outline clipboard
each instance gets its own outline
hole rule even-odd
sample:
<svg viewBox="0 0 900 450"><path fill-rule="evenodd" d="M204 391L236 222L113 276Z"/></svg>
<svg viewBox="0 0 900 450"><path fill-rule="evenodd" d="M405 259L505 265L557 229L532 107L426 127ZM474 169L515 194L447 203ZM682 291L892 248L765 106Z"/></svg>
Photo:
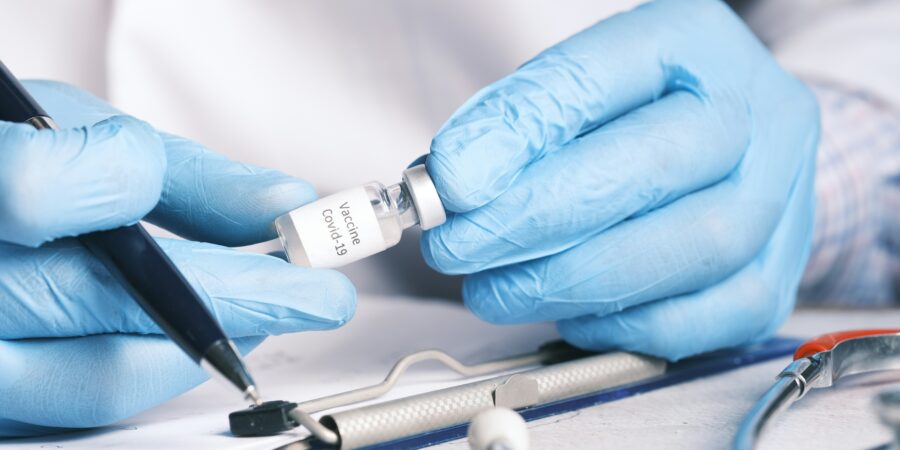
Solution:
<svg viewBox="0 0 900 450"><path fill-rule="evenodd" d="M552 382L566 376L567 371L584 371L584 367L616 367L610 372L612 378L591 382L614 384L602 389L570 396L555 401L538 402L538 396L524 401L527 406L504 405L515 408L525 420L531 421L617 400L790 355L802 341L794 338L777 337L757 344L702 355L671 364L648 357L619 352L610 354L574 356L567 361L552 366L554 370L540 369L509 373L496 378L474 382L439 391L362 407L324 416L318 423L307 414L304 424L314 435L278 448L282 450L296 450L312 448L358 448L377 449L422 448L466 437L468 421L459 417L468 417L478 407L468 403L474 395L484 397L484 392L488 392L499 407L501 389L518 377L530 377L543 382L545 389L564 397L566 392ZM322 435L313 428L323 425L340 436L329 443L317 438ZM394 439L384 437L399 434L396 424L406 419L410 420L409 433ZM421 418L422 410L435 416ZM616 383L630 376L634 381ZM521 394L525 390L514 391L512 398ZM465 410L454 412L453 405ZM655 372L654 376L641 376ZM316 400L305 403L315 405Z"/></svg>

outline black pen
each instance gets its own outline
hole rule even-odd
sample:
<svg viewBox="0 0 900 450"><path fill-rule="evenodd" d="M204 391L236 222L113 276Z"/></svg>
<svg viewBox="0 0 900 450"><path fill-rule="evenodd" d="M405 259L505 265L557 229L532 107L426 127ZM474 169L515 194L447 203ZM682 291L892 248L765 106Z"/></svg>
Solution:
<svg viewBox="0 0 900 450"><path fill-rule="evenodd" d="M107 231L99 231L78 236L78 240L95 256L102 261L108 270L125 288L141 307L178 346L210 374L226 381L239 389L244 398L257 404L261 402L257 389L238 352L187 281L147 231L139 223ZM28 123L38 129L57 129L55 124L0 60L0 121Z"/></svg>

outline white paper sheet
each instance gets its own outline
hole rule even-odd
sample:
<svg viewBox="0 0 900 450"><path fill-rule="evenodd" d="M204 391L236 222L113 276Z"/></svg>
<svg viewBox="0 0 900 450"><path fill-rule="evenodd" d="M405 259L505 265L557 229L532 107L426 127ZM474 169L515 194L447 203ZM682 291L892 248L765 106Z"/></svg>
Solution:
<svg viewBox="0 0 900 450"><path fill-rule="evenodd" d="M553 325L495 326L480 321L458 304L441 301L404 298L363 297L359 301L356 317L342 329L325 332L293 334L271 338L247 357L246 361L266 399L301 401L380 382L396 360L408 353L431 348L441 349L469 364L535 350L541 343L558 338ZM228 388L215 382L208 382L182 396L119 424L101 429L47 437L14 440L0 443L0 448L31 449L61 448L68 449L174 449L183 448L268 449L295 440L306 432L288 433L279 436L260 438L235 438L229 434L227 414L244 406ZM422 363L401 379L397 389L385 398L395 398L466 382L438 364Z"/></svg>

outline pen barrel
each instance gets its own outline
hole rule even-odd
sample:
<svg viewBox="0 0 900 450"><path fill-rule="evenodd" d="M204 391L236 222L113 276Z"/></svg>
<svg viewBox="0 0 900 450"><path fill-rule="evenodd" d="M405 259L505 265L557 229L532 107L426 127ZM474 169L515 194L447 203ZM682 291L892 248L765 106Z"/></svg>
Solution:
<svg viewBox="0 0 900 450"><path fill-rule="evenodd" d="M225 334L214 320L202 301L177 269L142 226L136 224L111 230L95 232L78 236L79 241L103 262L108 271L112 274L162 330L194 360L198 362L202 359L203 353L217 341L226 339Z"/></svg>
<svg viewBox="0 0 900 450"><path fill-rule="evenodd" d="M35 117L46 117L47 113L40 106L30 95L0 60L0 120L12 122L26 122Z"/></svg>

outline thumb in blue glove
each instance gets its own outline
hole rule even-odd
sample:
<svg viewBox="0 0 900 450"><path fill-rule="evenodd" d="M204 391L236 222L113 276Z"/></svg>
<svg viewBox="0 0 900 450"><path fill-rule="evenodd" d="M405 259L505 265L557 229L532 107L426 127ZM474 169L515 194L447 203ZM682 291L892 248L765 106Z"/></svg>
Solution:
<svg viewBox="0 0 900 450"><path fill-rule="evenodd" d="M195 241L158 239L161 246L204 299L208 308L244 353L260 343L265 336L297 331L330 329L341 325L352 317L356 294L347 279L335 271L301 269L274 257L235 251L220 245L245 245L275 237L270 225L276 216L316 198L309 184L277 172L236 163L181 138L157 132L147 124L125 116L94 97L66 85L42 82L25 85L64 129L36 131L23 124L0 123L0 282L0 436L21 436L109 424L150 408L191 388L206 379L202 371L169 340L92 255L70 236L133 223L143 217Z"/></svg>

